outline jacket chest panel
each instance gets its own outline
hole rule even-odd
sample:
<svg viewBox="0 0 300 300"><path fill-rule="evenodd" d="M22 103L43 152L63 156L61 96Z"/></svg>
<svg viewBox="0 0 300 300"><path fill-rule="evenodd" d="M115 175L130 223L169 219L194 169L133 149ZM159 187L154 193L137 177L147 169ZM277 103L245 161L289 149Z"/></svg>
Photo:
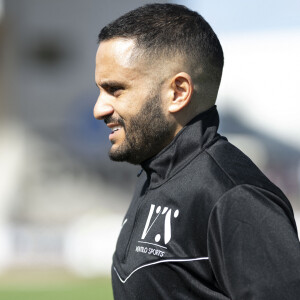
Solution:
<svg viewBox="0 0 300 300"><path fill-rule="evenodd" d="M149 264L157 263L168 260L178 260L183 259L187 260L207 257L206 244L207 220L199 218L199 212L198 207L201 211L201 197L191 194L189 199L182 199L180 194L170 192L170 187L167 185L158 189L147 191L143 197L137 195L125 216L124 223L119 236L113 263L119 274L125 278L136 269ZM202 212L202 215L209 215Z"/></svg>

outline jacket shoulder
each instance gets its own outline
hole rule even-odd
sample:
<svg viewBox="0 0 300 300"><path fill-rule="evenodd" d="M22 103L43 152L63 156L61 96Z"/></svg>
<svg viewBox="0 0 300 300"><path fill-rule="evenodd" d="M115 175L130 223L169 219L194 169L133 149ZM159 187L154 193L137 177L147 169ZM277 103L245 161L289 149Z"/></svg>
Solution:
<svg viewBox="0 0 300 300"><path fill-rule="evenodd" d="M243 185L245 184L255 186L259 188L265 189L278 195L282 197L285 197L281 190L271 182L249 157L240 150L225 139L219 139L215 144L210 147L205 151L210 158L219 168L221 172L225 173L227 177L231 180L234 186Z"/></svg>

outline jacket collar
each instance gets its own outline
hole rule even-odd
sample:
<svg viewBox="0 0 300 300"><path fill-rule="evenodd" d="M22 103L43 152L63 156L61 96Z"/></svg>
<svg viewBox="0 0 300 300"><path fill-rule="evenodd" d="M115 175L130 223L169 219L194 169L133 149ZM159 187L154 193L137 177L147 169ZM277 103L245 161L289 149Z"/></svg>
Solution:
<svg viewBox="0 0 300 300"><path fill-rule="evenodd" d="M219 118L216 106L213 106L212 108L198 115L187 124L176 136L171 143L156 155L153 157L145 161L141 164L143 169L147 174L148 180L150 180L150 188L156 188L172 177L201 152L215 141L215 139L219 137L217 131L219 124Z"/></svg>

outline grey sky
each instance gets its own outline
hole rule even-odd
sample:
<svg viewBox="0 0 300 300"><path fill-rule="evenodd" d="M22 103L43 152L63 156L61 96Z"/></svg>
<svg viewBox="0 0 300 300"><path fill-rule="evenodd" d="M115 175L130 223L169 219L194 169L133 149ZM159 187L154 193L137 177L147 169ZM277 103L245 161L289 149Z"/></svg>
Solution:
<svg viewBox="0 0 300 300"><path fill-rule="evenodd" d="M300 0L253 0L249 1L233 0L181 0L176 2L177 3L184 4L190 8L196 10L205 17L205 18L212 26L217 33L222 33L244 31L291 29L300 28Z"/></svg>

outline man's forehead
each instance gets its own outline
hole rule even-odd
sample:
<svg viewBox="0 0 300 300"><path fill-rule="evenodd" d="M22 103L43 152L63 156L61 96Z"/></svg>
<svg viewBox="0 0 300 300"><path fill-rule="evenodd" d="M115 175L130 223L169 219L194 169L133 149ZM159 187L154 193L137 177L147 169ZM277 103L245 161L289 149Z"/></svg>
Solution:
<svg viewBox="0 0 300 300"><path fill-rule="evenodd" d="M96 64L105 61L109 60L113 61L119 65L122 66L126 67L130 67L132 64L132 60L131 60L135 46L135 40L133 39L119 38L114 38L112 39L100 42L97 53L96 60Z"/></svg>
<svg viewBox="0 0 300 300"><path fill-rule="evenodd" d="M96 58L96 63L95 76L96 82L100 83L104 81L130 81L138 79L146 80L145 78L150 81L154 75L153 68L148 65L145 61L138 56L139 50L137 50L135 39L119 38L113 38L113 39L102 41L99 46L97 51Z"/></svg>
<svg viewBox="0 0 300 300"><path fill-rule="evenodd" d="M136 46L136 40L132 38L113 38L113 39L102 41L99 45L96 57L96 81L100 82L103 80L115 80L122 77L124 79L130 80L135 79L138 77L142 78L155 82L160 81L164 78L169 77L178 72L185 71L186 68L182 69L183 63L183 59L177 55L167 58L163 55L156 57L149 56L141 49Z"/></svg>

